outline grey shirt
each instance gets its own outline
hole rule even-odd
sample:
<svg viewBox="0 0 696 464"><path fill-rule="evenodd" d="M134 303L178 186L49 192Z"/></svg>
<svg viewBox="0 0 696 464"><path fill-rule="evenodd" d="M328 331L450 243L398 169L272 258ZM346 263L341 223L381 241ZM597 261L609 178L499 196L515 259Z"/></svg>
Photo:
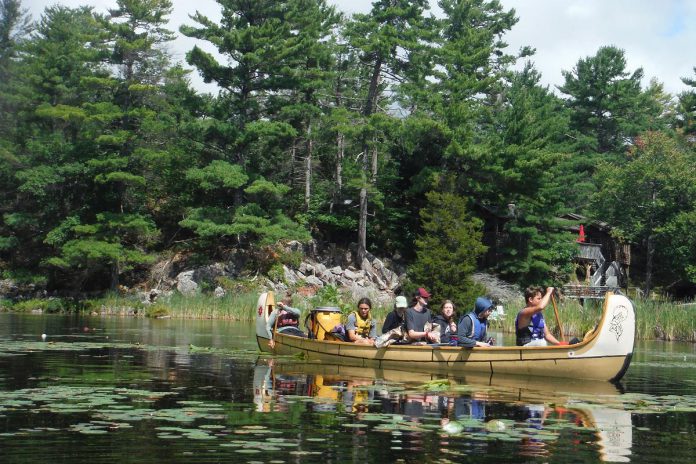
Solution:
<svg viewBox="0 0 696 464"><path fill-rule="evenodd" d="M354 313L350 313L347 318L345 327L347 331L351 330L356 331L357 329L357 321L356 317ZM371 325L370 330L368 338L373 339L377 337L376 323L374 319L371 319Z"/></svg>

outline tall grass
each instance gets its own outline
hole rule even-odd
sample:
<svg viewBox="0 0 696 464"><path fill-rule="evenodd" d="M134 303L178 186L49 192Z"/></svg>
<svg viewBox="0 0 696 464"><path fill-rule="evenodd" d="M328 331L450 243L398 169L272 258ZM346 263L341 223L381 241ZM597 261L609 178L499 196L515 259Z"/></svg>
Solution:
<svg viewBox="0 0 696 464"><path fill-rule="evenodd" d="M46 312L81 312L117 315L209 319L226 319L252 322L256 318L257 291L243 292L230 292L220 299L208 294L200 294L193 296L184 296L176 292L167 298L162 296L153 305L145 305L134 296L112 293L98 299L77 302L70 300L29 300L13 303L7 300L1 302L0 311L28 312L38 308ZM696 303L679 304L665 300L633 300L636 315L638 339L696 342ZM558 303L559 316L567 339L574 337L581 338L600 321L603 300L587 300L583 307L577 300L566 299ZM326 287L313 296L294 295L293 306L302 310L302 321L313 307L321 306L337 306L345 316L356 308L356 302L344 295L334 287ZM493 328L508 333L514 333L514 322L517 312L524 306L521 299L506 306L504 316L490 323ZM546 322L554 335L559 334L551 302L544 311ZM381 323L392 309L391 304L385 306L375 305L372 309L372 316ZM438 308L432 308L434 314Z"/></svg>
<svg viewBox="0 0 696 464"><path fill-rule="evenodd" d="M636 315L636 333L638 339L652 340L685 341L696 342L696 304L678 304L664 300L632 300ZM566 299L558 303L559 316L566 340L575 337L581 338L599 323L602 311L603 300L586 300L585 305L581 306L578 300ZM514 323L517 312L523 307L521 299L515 310L507 309L504 317L497 321L492 322L492 326L508 333L514 333ZM544 311L545 320L550 330L556 337L560 335L552 305L550 302Z"/></svg>
<svg viewBox="0 0 696 464"><path fill-rule="evenodd" d="M220 298L210 295L204 294L188 297L176 293L151 307L150 313L154 313L161 309L167 311L167 315L179 318L214 319L225 319L245 321L254 321L258 293L228 294Z"/></svg>

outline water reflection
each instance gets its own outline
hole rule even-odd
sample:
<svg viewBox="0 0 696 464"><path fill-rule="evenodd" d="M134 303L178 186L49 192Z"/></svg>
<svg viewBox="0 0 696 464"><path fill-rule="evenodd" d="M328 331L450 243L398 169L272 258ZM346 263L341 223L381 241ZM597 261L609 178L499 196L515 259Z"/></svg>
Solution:
<svg viewBox="0 0 696 464"><path fill-rule="evenodd" d="M254 400L257 412L283 412L299 398L308 397L307 409L314 412L340 412L353 414L356 423L395 420L401 420L408 424L399 443L411 450L422 450L421 435L429 430L435 418L444 445L449 445L449 437L471 438L475 446L485 446L488 438L518 442L518 456L530 458L549 458L552 445L559 440L567 440L571 449L584 447L588 434L594 437L601 461L626 462L630 460L632 443L631 412L586 402L589 397L617 397L622 393L619 387L610 383L557 381L552 379L535 380L530 378L477 376L463 378L442 378L435 375L342 366L333 366L274 359L259 360L254 370ZM363 434L363 428L356 427L356 435Z"/></svg>

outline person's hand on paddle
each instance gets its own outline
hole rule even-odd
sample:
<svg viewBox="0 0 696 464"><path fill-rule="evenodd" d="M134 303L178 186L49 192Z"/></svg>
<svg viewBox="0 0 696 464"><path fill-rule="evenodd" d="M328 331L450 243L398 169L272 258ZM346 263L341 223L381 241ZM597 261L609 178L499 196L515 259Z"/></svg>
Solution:
<svg viewBox="0 0 696 464"><path fill-rule="evenodd" d="M272 339L270 340L269 340L268 344L269 348L274 349L275 345L275 341Z"/></svg>

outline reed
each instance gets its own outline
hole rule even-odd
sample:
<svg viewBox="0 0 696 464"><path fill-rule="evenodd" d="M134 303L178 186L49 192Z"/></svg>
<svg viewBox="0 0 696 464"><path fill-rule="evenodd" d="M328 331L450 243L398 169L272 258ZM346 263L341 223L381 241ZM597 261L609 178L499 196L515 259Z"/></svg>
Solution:
<svg viewBox="0 0 696 464"><path fill-rule="evenodd" d="M13 303L7 300L1 302L0 311L30 312L36 310L43 312L79 312L116 315L208 319L225 319L251 322L255 320L258 295L256 291L237 291L220 298L204 293L193 296L185 296L175 293L167 297L161 296L155 304L145 305L134 296L111 293L97 299L80 301L52 299L23 301ZM636 313L637 339L696 342L696 302L677 303L663 299L633 300ZM581 338L598 323L602 309L602 300L587 300L583 307L575 299L564 299L557 304L566 340L575 337ZM302 310L302 321L311 309L320 306L337 306L345 316L356 308L357 303L334 287L326 287L313 296L294 295L293 306ZM514 333L514 323L517 311L524 306L521 300L507 303L504 316L491 321L491 327L506 333ZM372 311L373 318L379 321L378 328L392 309L391 304L384 306L374 304ZM551 303L545 310L545 319L551 331L559 337ZM432 308L434 314L438 309Z"/></svg>
<svg viewBox="0 0 696 464"><path fill-rule="evenodd" d="M638 339L651 340L683 341L696 342L696 303L679 304L665 300L632 300L636 314L636 334ZM570 299L564 299L558 303L559 316L564 330L564 335L567 340L573 337L581 338L598 323L602 312L603 300L586 300L585 305L580 305L578 300ZM518 309L513 310L507 309L504 318L492 322L492 326L508 333L514 333L514 322ZM557 338L559 334L551 302L544 311L546 323ZM521 300L514 308L523 308Z"/></svg>

